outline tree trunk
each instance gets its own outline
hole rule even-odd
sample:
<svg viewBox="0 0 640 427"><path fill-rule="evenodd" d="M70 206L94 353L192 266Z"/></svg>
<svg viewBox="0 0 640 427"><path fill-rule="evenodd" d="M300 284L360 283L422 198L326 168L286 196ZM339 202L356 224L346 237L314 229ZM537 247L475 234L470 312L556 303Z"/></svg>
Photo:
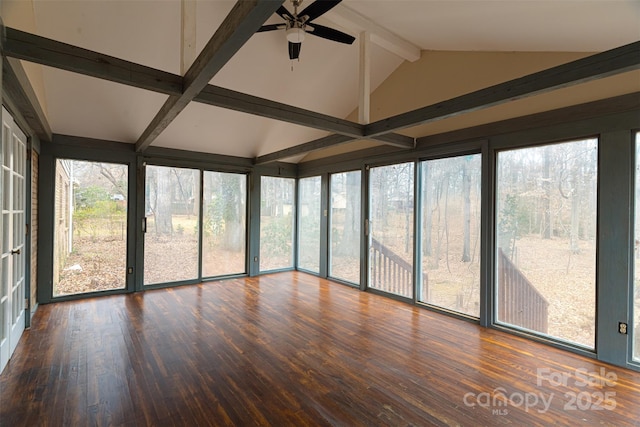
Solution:
<svg viewBox="0 0 640 427"><path fill-rule="evenodd" d="M409 171L409 177L407 180L407 196L403 202L404 206L405 216L405 253L410 253L413 249L413 245L409 243L413 243L413 209L411 206L414 204L409 202L413 202L413 178L414 174L413 167L408 167Z"/></svg>
<svg viewBox="0 0 640 427"><path fill-rule="evenodd" d="M579 212L579 200L580 196L579 187L579 175L578 166L574 165L572 172L572 180L573 188L571 194L571 220L570 243L570 249L573 254L580 254L579 239L579 221L580 217Z"/></svg>
<svg viewBox="0 0 640 427"><path fill-rule="evenodd" d="M432 178L431 169L426 161L423 168L423 205L424 223L422 232L423 234L423 238L422 247L423 255L428 256L432 255L432 233L433 213L433 209L432 205L433 201L433 191L430 191L432 184L431 182Z"/></svg>
<svg viewBox="0 0 640 427"><path fill-rule="evenodd" d="M172 234L173 230L172 223L172 204L171 181L171 169L167 167L159 167L157 170L157 199L155 213L156 234Z"/></svg>
<svg viewBox="0 0 640 427"><path fill-rule="evenodd" d="M542 205L544 213L544 223L542 235L543 239L551 239L552 235L551 210L550 200L551 198L551 179L550 175L551 159L551 147L545 147L544 154L543 186L545 194Z"/></svg>
<svg viewBox="0 0 640 427"><path fill-rule="evenodd" d="M468 170L468 161L466 158L463 162L462 176L463 182L463 198L464 202L463 209L463 241L462 262L471 262L470 249L471 212L471 203L470 199L471 187L471 177Z"/></svg>
<svg viewBox="0 0 640 427"><path fill-rule="evenodd" d="M342 255L352 255L359 254L360 250L360 233L359 229L360 215L360 192L359 177L358 173L346 173L346 185L345 198L346 204L343 234L338 253Z"/></svg>
<svg viewBox="0 0 640 427"><path fill-rule="evenodd" d="M243 176L230 175L224 176L222 184L220 187L224 196L224 202L225 204L223 213L224 223L224 236L223 240L225 249L236 252L242 251L244 244L244 232L245 225L243 222L245 205L243 200L244 196L244 191L242 191L242 182Z"/></svg>

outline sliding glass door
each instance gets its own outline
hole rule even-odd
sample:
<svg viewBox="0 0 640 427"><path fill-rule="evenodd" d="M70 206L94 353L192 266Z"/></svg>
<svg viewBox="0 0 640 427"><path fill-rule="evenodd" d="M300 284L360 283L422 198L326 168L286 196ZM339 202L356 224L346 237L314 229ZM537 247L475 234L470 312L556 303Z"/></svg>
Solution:
<svg viewBox="0 0 640 427"><path fill-rule="evenodd" d="M299 194L298 213L299 217L298 240L298 268L319 274L320 266L320 244L321 210L322 203L321 194L321 176L305 178L299 180Z"/></svg>
<svg viewBox="0 0 640 427"><path fill-rule="evenodd" d="M422 269L422 278L419 288L418 301L477 317L480 315L480 212L481 154L475 154L421 162L421 240L420 265Z"/></svg>
<svg viewBox="0 0 640 427"><path fill-rule="evenodd" d="M144 285L193 280L199 279L199 233L200 171L193 169L147 165L146 170L145 205L146 229L144 244Z"/></svg>
<svg viewBox="0 0 640 427"><path fill-rule="evenodd" d="M360 284L360 275L361 195L361 171L351 171L349 172L337 173L330 176L329 261L329 276L341 280L355 284Z"/></svg>
<svg viewBox="0 0 640 427"><path fill-rule="evenodd" d="M57 159L55 163L55 202L53 292L54 297L90 292L122 289L126 288L127 268L127 221L128 199L128 166L123 164L62 159Z"/></svg>
<svg viewBox="0 0 640 427"><path fill-rule="evenodd" d="M369 176L369 287L375 289L409 298L413 298L413 243L414 229L413 225L414 201L414 163L405 163L395 165L370 168Z"/></svg>
<svg viewBox="0 0 640 427"><path fill-rule="evenodd" d="M595 348L596 241L598 158L598 141L594 139L584 140L499 152L497 157L496 214L496 264L497 320L501 323L589 348Z"/></svg>
<svg viewBox="0 0 640 427"><path fill-rule="evenodd" d="M202 276L207 277L246 273L246 222L247 176L242 174L204 171L203 182L203 191Z"/></svg>
<svg viewBox="0 0 640 427"><path fill-rule="evenodd" d="M260 271L266 271L290 268L294 266L293 260L294 248L295 196L295 179L287 178L263 176L261 180L260 238L260 250L259 267Z"/></svg>

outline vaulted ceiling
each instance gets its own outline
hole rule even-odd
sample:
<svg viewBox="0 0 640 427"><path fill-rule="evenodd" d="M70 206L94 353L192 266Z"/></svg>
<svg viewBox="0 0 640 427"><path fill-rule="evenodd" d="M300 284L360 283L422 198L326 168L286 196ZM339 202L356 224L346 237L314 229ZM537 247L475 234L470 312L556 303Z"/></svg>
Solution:
<svg viewBox="0 0 640 427"><path fill-rule="evenodd" d="M405 61L414 61L424 50L466 51L599 52L640 40L640 3L636 0L566 1L544 0L445 0L441 1L419 0L346 0L318 19L318 23L337 28L358 38L366 30L371 37L370 91L374 91ZM235 1L208 0L160 1L130 0L2 0L3 24L24 31L182 76L233 8ZM210 84L339 118L346 118L357 108L359 99L360 61L359 42L347 45L309 36L304 42L299 61L289 61L284 31L256 33L211 80ZM54 133L133 143L137 141L167 99L166 95L39 65L26 67ZM153 142L154 146L246 157L260 156L326 136L329 132L194 102L191 102ZM267 22L276 23L281 19L274 14ZM284 5L292 10L289 0Z"/></svg>

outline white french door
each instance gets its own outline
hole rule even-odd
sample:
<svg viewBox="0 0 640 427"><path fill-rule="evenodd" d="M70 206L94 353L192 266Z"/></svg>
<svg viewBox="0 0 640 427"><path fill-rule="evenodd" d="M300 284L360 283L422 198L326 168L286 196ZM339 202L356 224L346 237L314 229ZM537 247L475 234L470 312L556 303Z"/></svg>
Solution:
<svg viewBox="0 0 640 427"><path fill-rule="evenodd" d="M0 159L1 169L0 186L2 190L0 205L2 213L0 223L2 234L0 273L0 372L3 370L16 347L25 327L25 229L26 219L25 215L26 173L26 137L19 129L7 111L3 107L2 116L3 125L1 142L2 146Z"/></svg>

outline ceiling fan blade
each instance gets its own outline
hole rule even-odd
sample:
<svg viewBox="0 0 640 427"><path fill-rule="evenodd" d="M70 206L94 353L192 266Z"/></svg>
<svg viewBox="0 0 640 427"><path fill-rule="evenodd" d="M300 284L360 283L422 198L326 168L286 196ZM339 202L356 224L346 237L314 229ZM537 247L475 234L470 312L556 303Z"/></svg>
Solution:
<svg viewBox="0 0 640 427"><path fill-rule="evenodd" d="M301 46L302 43L296 43L288 42L289 57L291 60L298 59L300 54Z"/></svg>
<svg viewBox="0 0 640 427"><path fill-rule="evenodd" d="M305 31L309 34L312 34L316 36L334 41L347 44L351 44L355 41L354 37L338 30L327 27L321 25L315 24L307 24L308 29Z"/></svg>
<svg viewBox="0 0 640 427"><path fill-rule="evenodd" d="M264 32L277 30L286 28L286 24L272 24L268 25L264 25L257 30L257 32Z"/></svg>
<svg viewBox="0 0 640 427"><path fill-rule="evenodd" d="M292 20L294 19L293 15L283 6L281 6L276 10L276 14L277 14L284 19L287 20L287 19Z"/></svg>
<svg viewBox="0 0 640 427"><path fill-rule="evenodd" d="M309 22L315 19L339 4L342 0L317 0L311 4L297 15L301 18L307 16L306 22Z"/></svg>

